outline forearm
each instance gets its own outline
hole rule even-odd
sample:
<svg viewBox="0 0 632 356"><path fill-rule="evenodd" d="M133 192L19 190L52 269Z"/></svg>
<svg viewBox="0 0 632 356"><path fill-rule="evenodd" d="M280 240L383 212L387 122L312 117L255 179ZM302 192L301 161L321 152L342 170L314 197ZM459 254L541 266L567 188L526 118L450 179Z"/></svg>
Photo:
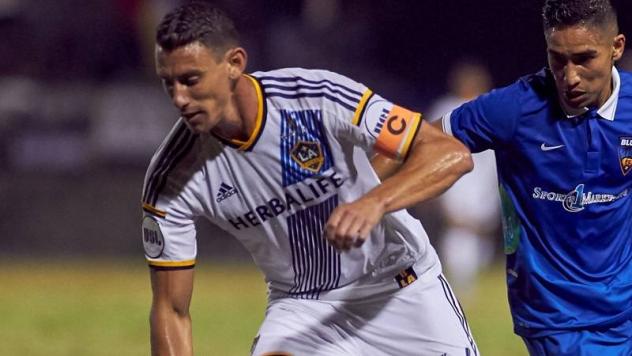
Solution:
<svg viewBox="0 0 632 356"><path fill-rule="evenodd" d="M363 197L362 199L382 207L385 213L403 209L438 196L446 190L464 174L470 171L473 167L470 153L468 149L455 139L451 138L431 142L427 144L419 144L410 152L410 156L402 165L398 171Z"/></svg>
<svg viewBox="0 0 632 356"><path fill-rule="evenodd" d="M153 356L173 355L178 356L182 355L189 356L193 354L192 347L192 330L189 309L193 286L193 269L173 270L158 270L151 267L150 271L153 297L150 318L151 347Z"/></svg>
<svg viewBox="0 0 632 356"><path fill-rule="evenodd" d="M185 313L179 312L167 306L153 305L150 316L151 342L151 350L153 356L160 356L167 355L172 356L189 355L193 355L192 344L192 331L190 315L186 311Z"/></svg>

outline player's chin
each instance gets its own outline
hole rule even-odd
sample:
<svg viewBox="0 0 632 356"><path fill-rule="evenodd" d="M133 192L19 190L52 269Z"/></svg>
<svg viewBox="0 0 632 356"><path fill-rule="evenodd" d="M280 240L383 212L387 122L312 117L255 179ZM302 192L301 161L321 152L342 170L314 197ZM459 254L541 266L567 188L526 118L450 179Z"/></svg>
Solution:
<svg viewBox="0 0 632 356"><path fill-rule="evenodd" d="M590 106L593 99L588 93L583 93L583 94L572 97L566 97L564 101L567 106L574 109L582 109L586 107Z"/></svg>
<svg viewBox="0 0 632 356"><path fill-rule="evenodd" d="M208 131L205 126L201 123L195 122L185 121L187 127L192 133L196 134L200 134L207 133Z"/></svg>

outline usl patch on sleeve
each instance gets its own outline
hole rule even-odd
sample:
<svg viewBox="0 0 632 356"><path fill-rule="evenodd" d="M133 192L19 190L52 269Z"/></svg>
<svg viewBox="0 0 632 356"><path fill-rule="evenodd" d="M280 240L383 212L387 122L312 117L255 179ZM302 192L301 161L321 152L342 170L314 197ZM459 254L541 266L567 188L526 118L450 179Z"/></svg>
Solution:
<svg viewBox="0 0 632 356"><path fill-rule="evenodd" d="M142 227L142 235L144 251L146 256L150 258L157 258L161 256L165 246L164 238L159 225L157 221L153 217L149 216L145 216L143 220Z"/></svg>

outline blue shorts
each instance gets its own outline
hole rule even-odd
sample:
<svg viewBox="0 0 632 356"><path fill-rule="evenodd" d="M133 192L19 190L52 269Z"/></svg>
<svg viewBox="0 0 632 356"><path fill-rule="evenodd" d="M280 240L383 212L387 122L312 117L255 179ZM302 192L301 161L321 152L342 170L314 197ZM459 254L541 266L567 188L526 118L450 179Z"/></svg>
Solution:
<svg viewBox="0 0 632 356"><path fill-rule="evenodd" d="M628 356L632 355L632 320L628 320L620 325L609 329L601 330L586 330L558 333L541 337L532 338L522 337L531 356L590 356L594 355L605 356Z"/></svg>

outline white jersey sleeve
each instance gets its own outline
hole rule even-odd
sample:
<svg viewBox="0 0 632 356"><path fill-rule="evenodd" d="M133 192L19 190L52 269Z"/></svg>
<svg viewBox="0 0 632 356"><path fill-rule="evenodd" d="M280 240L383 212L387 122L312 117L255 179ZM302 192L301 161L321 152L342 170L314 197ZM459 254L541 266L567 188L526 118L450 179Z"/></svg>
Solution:
<svg viewBox="0 0 632 356"><path fill-rule="evenodd" d="M147 171L143 192L143 214L142 233L145 256L150 266L161 268L189 268L194 266L197 251L196 232L194 221L195 217L201 215L201 209L196 203L196 193L190 190L191 174L191 169L182 169L182 167L197 167L189 161L195 159L195 155L191 154L197 143L197 136L191 133L181 119L174 127L154 156Z"/></svg>

